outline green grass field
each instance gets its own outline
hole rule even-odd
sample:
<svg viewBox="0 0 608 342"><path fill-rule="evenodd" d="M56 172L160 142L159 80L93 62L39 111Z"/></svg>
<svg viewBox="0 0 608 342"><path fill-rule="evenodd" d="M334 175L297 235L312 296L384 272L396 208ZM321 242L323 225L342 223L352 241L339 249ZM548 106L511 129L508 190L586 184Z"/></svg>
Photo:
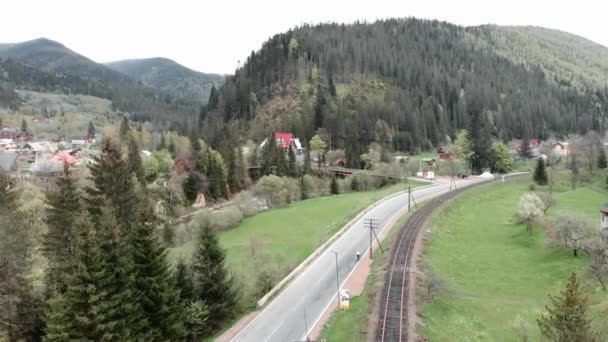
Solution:
<svg viewBox="0 0 608 342"><path fill-rule="evenodd" d="M383 255L379 249L374 250L374 257L371 270L366 283L364 291L359 296L355 297L350 300L350 309L346 310L340 310L333 313L331 319L325 326L321 334L321 338L325 339L329 342L363 342L367 340L368 317L372 309L376 294L379 288L379 282L384 273L383 269L390 254L390 248L400 229L411 214L409 212L401 217L387 236L382 242L382 245L386 251Z"/></svg>
<svg viewBox="0 0 608 342"><path fill-rule="evenodd" d="M516 316L521 315L528 323L531 340L536 341L540 338L536 320L544 311L544 307L548 302L548 294L555 294L564 286L571 271L583 273L587 261L586 257L574 258L570 250L562 250L552 247L540 227L535 227L533 234L528 234L522 224L514 224L512 218L520 196L527 191L531 180L527 177L502 184L497 183L480 187L458 197L431 218L430 225L432 232L426 250L426 258L441 277L447 281L454 294L450 296L440 295L433 302L421 304L423 324L417 330L431 341L518 341L512 325ZM582 186L571 191L567 175L557 176L554 188L557 205L549 210L549 217L561 211L574 211L588 216L594 220L599 220L599 206L607 201L606 195ZM592 308L595 314L599 313L600 302L605 293L600 293L596 281L587 279L586 283L592 297ZM542 187L537 191L547 191L546 187Z"/></svg>
<svg viewBox="0 0 608 342"><path fill-rule="evenodd" d="M261 268L271 268L277 281L285 276L296 266L303 261L319 246L335 233L354 216L375 201L390 194L404 189L404 184L398 184L376 191L350 193L316 198L294 203L286 207L263 212L245 220L237 227L219 233L220 244L226 249L228 267L242 287L243 293L243 305L252 306L259 295L256 291L256 280ZM170 250L170 256L173 260L181 256L187 257L192 254L195 244L191 242ZM414 187L424 184L411 182L407 185Z"/></svg>

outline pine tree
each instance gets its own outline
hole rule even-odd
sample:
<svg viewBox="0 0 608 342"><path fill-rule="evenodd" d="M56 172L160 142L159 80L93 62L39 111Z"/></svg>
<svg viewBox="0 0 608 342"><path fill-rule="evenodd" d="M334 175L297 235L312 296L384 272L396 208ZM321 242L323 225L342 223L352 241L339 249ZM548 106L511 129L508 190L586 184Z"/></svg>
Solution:
<svg viewBox="0 0 608 342"><path fill-rule="evenodd" d="M26 121L24 120L26 119L22 119L21 128L21 132L26 133L28 132L28 126Z"/></svg>
<svg viewBox="0 0 608 342"><path fill-rule="evenodd" d="M182 317L178 291L171 284L172 277L167 258L167 251L162 245L156 235L156 219L151 206L145 204L140 214L139 223L134 232L132 240L134 274L135 280L134 287L139 295L141 304L147 323L146 332L148 337L155 340L169 340L173 341L182 340L185 334L183 325L181 321Z"/></svg>
<svg viewBox="0 0 608 342"><path fill-rule="evenodd" d="M539 158L534 172L533 179L538 185L545 185L549 182L548 181L544 160L541 158Z"/></svg>
<svg viewBox="0 0 608 342"><path fill-rule="evenodd" d="M107 138L103 143L101 155L94 158L95 162L89 167L94 187L86 187L88 209L94 223L101 214L100 208L107 204L111 205L118 224L122 225L124 230L128 231L136 208L136 200L133 195L134 187L133 180L127 162L123 159L121 150L116 144Z"/></svg>
<svg viewBox="0 0 608 342"><path fill-rule="evenodd" d="M581 283L577 276L573 273L570 278L565 290L561 292L559 296L553 296L549 295L550 302L550 306L545 306L549 314L543 315L537 321L541 331L542 335L552 341L561 342L569 342L573 341L582 342L591 342L599 340L591 325L591 319L587 316L588 304L588 298L585 294Z"/></svg>
<svg viewBox="0 0 608 342"><path fill-rule="evenodd" d="M311 167L311 157L309 148L307 148L305 152L304 166L303 171L304 174L310 174L312 170Z"/></svg>
<svg viewBox="0 0 608 342"><path fill-rule="evenodd" d="M298 176L298 172L295 152L292 145L289 146L288 155L288 166L287 175L291 177L296 177Z"/></svg>
<svg viewBox="0 0 608 342"><path fill-rule="evenodd" d="M70 332L74 330L72 324L71 313L64 297L60 292L54 292L48 302L49 310L46 321L46 330L45 341L50 342L59 342L68 341L71 339Z"/></svg>
<svg viewBox="0 0 608 342"><path fill-rule="evenodd" d="M143 163L140 152L140 149L134 135L129 133L128 142L128 154L127 159L129 172L135 176L142 186L145 186L146 183L145 178L145 172L143 167Z"/></svg>
<svg viewBox="0 0 608 342"><path fill-rule="evenodd" d="M358 177L354 176L352 177L351 186L351 190L357 192L355 191L359 191L359 184Z"/></svg>
<svg viewBox="0 0 608 342"><path fill-rule="evenodd" d="M608 162L606 156L606 154L603 147L600 146L598 149L598 159L597 164L599 169L606 169L608 166Z"/></svg>
<svg viewBox="0 0 608 342"><path fill-rule="evenodd" d="M194 301L194 287L192 273L190 267L183 258L179 258L177 262L175 268L173 284L174 284L175 288L179 290L179 299L181 304L185 305L193 301Z"/></svg>
<svg viewBox="0 0 608 342"><path fill-rule="evenodd" d="M475 111L472 115L472 119L470 132L470 136L473 154L471 158L471 167L476 174L482 173L483 169L490 166L491 158L492 142L488 120L486 114L480 111Z"/></svg>
<svg viewBox="0 0 608 342"><path fill-rule="evenodd" d="M310 190L308 185L304 178L304 176L302 176L301 175L300 180L301 199L301 200L305 200L309 198L310 196Z"/></svg>
<svg viewBox="0 0 608 342"><path fill-rule="evenodd" d="M219 93L216 88L214 83L211 88L207 106L210 111L217 109L219 104Z"/></svg>
<svg viewBox="0 0 608 342"><path fill-rule="evenodd" d="M166 148L166 145L165 136L163 132L161 132L160 135L160 141L158 146L157 147L157 151L158 151L162 150Z"/></svg>
<svg viewBox="0 0 608 342"><path fill-rule="evenodd" d="M193 171L188 174L182 185L182 189L186 198L190 204L194 203L198 195L202 189L204 178L199 172Z"/></svg>
<svg viewBox="0 0 608 342"><path fill-rule="evenodd" d="M233 283L232 279L227 272L225 262L225 252L221 247L215 233L212 229L210 224L206 222L202 224L200 237L198 243L197 249L192 261L192 269L194 274L195 292L195 297L206 304L209 308L209 315L208 324L212 330L217 330L232 314L238 301L238 295Z"/></svg>
<svg viewBox="0 0 608 342"><path fill-rule="evenodd" d="M119 136L121 141L124 141L130 128L129 121L126 115L125 114L122 118L119 130Z"/></svg>
<svg viewBox="0 0 608 342"><path fill-rule="evenodd" d="M177 158L176 157L176 147L174 142L171 138L168 147L168 151L173 159Z"/></svg>
<svg viewBox="0 0 608 342"><path fill-rule="evenodd" d="M339 190L338 183L336 177L332 177L332 179L330 185L330 191L332 195L336 195L339 194Z"/></svg>
<svg viewBox="0 0 608 342"><path fill-rule="evenodd" d="M93 125L92 121L89 121L88 128L88 133L87 137L90 139L94 139L96 134L96 132L94 124Z"/></svg>
<svg viewBox="0 0 608 342"><path fill-rule="evenodd" d="M95 314L92 323L94 340L126 340L149 339L149 323L146 319L141 303L141 294L135 290L135 270L132 257L133 252L126 238L128 235L124 226L115 217L113 205L109 202L101 207L101 212L97 221L96 243L98 244L99 252L94 272L95 292L90 298L91 312Z"/></svg>
<svg viewBox="0 0 608 342"><path fill-rule="evenodd" d="M66 285L63 281L69 273L68 265L69 261L73 258L77 235L75 218L80 214L83 209L77 189L76 182L71 176L66 164L63 176L58 178L57 183L58 190L48 194L47 209L46 219L48 230L44 238L44 253L47 259L48 265L46 273L47 289L57 291L62 295L66 289Z"/></svg>

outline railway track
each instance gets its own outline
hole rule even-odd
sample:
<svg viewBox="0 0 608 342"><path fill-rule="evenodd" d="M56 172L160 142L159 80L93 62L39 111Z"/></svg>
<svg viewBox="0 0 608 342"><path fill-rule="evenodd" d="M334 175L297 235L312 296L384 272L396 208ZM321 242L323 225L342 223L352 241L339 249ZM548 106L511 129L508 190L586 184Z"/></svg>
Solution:
<svg viewBox="0 0 608 342"><path fill-rule="evenodd" d="M378 326L376 331L375 340L383 342L408 341L408 329L409 271L414 245L419 231L430 214L447 200L473 186L469 186L446 193L433 199L410 217L399 233L396 245L391 254L389 271L385 276L385 282L381 293Z"/></svg>

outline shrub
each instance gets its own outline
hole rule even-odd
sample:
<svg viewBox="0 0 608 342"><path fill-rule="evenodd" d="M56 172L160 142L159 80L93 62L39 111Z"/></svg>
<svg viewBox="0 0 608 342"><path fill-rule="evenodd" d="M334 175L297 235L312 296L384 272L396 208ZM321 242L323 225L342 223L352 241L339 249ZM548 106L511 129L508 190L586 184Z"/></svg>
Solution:
<svg viewBox="0 0 608 342"><path fill-rule="evenodd" d="M257 210L254 197L251 191L242 191L236 195L234 200L235 204L240 210L244 217L249 217L255 215L257 212Z"/></svg>
<svg viewBox="0 0 608 342"><path fill-rule="evenodd" d="M300 200L301 198L301 190L299 184L298 179L294 178L284 177L282 178L285 189L287 192L287 203L289 203Z"/></svg>
<svg viewBox="0 0 608 342"><path fill-rule="evenodd" d="M288 200L289 196L288 190L286 188L283 179L275 175L268 175L261 178L256 186L256 191L265 201L268 208L274 208L282 206L286 204Z"/></svg>
<svg viewBox="0 0 608 342"><path fill-rule="evenodd" d="M224 230L232 228L237 226L243 219L243 215L238 206L234 205L233 206L229 206L217 211L211 212L210 219L211 226L216 230Z"/></svg>
<svg viewBox="0 0 608 342"><path fill-rule="evenodd" d="M336 195L339 194L338 182L337 181L336 177L333 177L331 180L330 187L330 191L332 195Z"/></svg>

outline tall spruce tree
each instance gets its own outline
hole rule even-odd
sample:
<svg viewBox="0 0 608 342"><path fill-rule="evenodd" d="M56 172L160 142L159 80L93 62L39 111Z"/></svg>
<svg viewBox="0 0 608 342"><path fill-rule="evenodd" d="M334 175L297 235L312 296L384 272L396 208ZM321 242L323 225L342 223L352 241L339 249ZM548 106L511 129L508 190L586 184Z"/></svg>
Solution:
<svg viewBox="0 0 608 342"><path fill-rule="evenodd" d="M565 289L557 296L549 296L551 304L545 307L549 314L544 315L537 321L541 331L542 335L552 341L561 342L591 342L600 341L599 337L593 329L591 325L591 320L588 315L588 298L578 277L573 272Z"/></svg>
<svg viewBox="0 0 608 342"><path fill-rule="evenodd" d="M175 341L184 339L185 332L182 320L181 306L179 304L179 293L172 285L172 277L165 247L161 244L156 234L157 230L157 221L152 208L144 198L140 202L143 207L140 211L137 225L133 233L132 243L134 272L135 278L134 286L140 297L140 301L147 324L146 331L147 337L156 340L166 340Z"/></svg>
<svg viewBox="0 0 608 342"><path fill-rule="evenodd" d="M67 286L64 281L71 271L69 267L70 260L74 258L74 251L77 237L76 224L76 219L83 209L78 191L77 190L76 181L72 178L66 164L63 176L57 178L57 191L51 192L47 195L47 210L46 221L48 230L44 237L43 250L48 262L48 265L45 273L48 291L58 291L60 295L64 294ZM56 299L59 302L64 299L59 295Z"/></svg>
<svg viewBox="0 0 608 342"><path fill-rule="evenodd" d="M119 136L121 141L124 141L129 131L130 127L129 121L126 115L123 115L122 117L120 126L119 131Z"/></svg>
<svg viewBox="0 0 608 342"><path fill-rule="evenodd" d="M474 111L472 114L472 118L470 132L470 136L473 154L471 158L471 166L474 173L479 174L483 172L483 169L490 166L491 160L492 141L488 121L486 114L481 111Z"/></svg>
<svg viewBox="0 0 608 342"><path fill-rule="evenodd" d="M597 164L599 169L606 169L608 166L608 162L604 148L600 145L598 148L598 157Z"/></svg>
<svg viewBox="0 0 608 342"><path fill-rule="evenodd" d="M193 275L190 266L184 258L179 258L177 262L175 267L173 285L174 283L175 288L179 290L179 300L182 305L186 305L195 300L194 293Z"/></svg>
<svg viewBox="0 0 608 342"><path fill-rule="evenodd" d="M534 172L533 179L538 185L545 185L548 183L548 179L544 160L541 158L537 159L537 164Z"/></svg>
<svg viewBox="0 0 608 342"><path fill-rule="evenodd" d="M128 139L128 153L127 157L128 167L129 172L134 175L142 186L145 186L146 183L145 178L145 172L143 166L143 162L141 157L140 148L134 135L135 134L129 134Z"/></svg>
<svg viewBox="0 0 608 342"><path fill-rule="evenodd" d="M292 145L290 145L288 151L288 160L287 175L291 177L297 177L299 172L298 173L298 169L296 161L296 155Z"/></svg>
<svg viewBox="0 0 608 342"><path fill-rule="evenodd" d="M237 303L238 297L238 293L233 283L233 280L227 272L225 262L225 252L220 246L216 235L211 226L208 222L203 222L197 248L192 260L192 269L194 274L195 292L195 298L205 303L209 309L209 316L208 323L212 330L218 329L233 313Z"/></svg>
<svg viewBox="0 0 608 342"><path fill-rule="evenodd" d="M87 136L90 140L91 139L95 138L96 132L94 124L93 125L92 121L89 121L88 128Z"/></svg>
<svg viewBox="0 0 608 342"><path fill-rule="evenodd" d="M303 173L306 174L310 174L312 171L311 159L310 150L308 147L305 152L305 157L304 162Z"/></svg>

